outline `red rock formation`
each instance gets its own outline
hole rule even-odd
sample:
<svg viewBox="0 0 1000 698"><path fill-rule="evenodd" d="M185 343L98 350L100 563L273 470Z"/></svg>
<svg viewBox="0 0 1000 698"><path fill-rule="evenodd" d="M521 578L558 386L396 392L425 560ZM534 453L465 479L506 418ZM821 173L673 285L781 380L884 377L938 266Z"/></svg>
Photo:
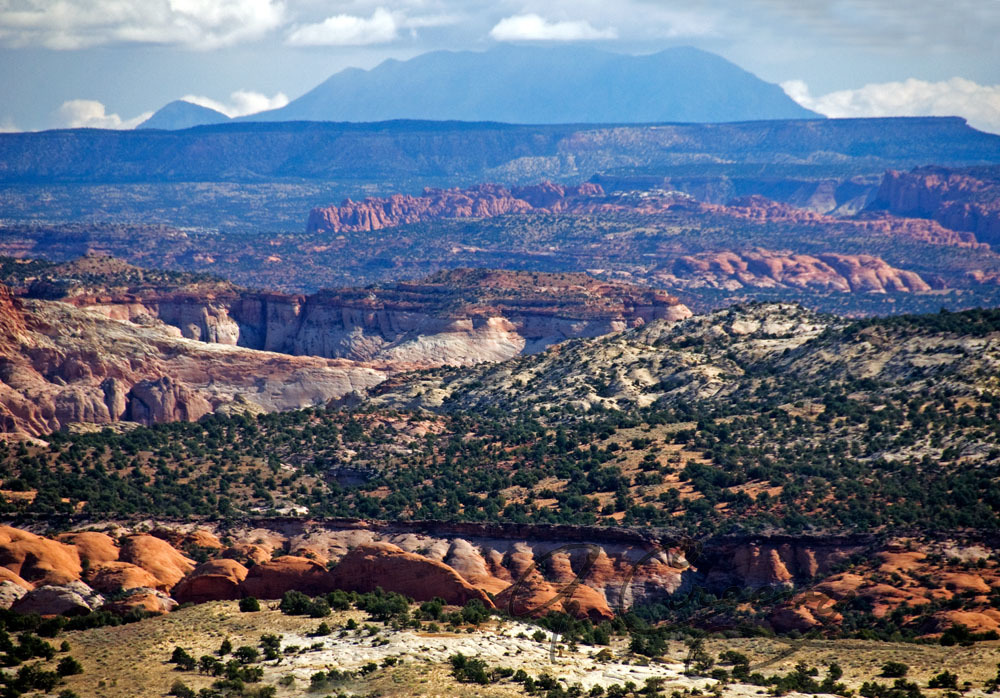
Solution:
<svg viewBox="0 0 1000 698"><path fill-rule="evenodd" d="M932 218L947 228L974 233L978 240L992 244L1000 244L1000 183L993 179L981 179L968 174L942 168L926 167L907 172L887 171L871 207L877 209L884 209L898 215Z"/></svg>
<svg viewBox="0 0 1000 698"><path fill-rule="evenodd" d="M208 551L221 551L224 547L216 535L204 529L197 529L189 531L184 531L171 529L159 528L151 531L151 535L163 539L176 548L182 550L202 549Z"/></svg>
<svg viewBox="0 0 1000 698"><path fill-rule="evenodd" d="M406 595L418 600L429 600L437 596L452 604L463 605L473 599L478 599L488 607L493 607L492 602L484 591L473 586L448 565L414 553L409 553L390 543L368 543L357 547L348 553L331 572L330 579L334 588L364 592L371 591L378 587Z"/></svg>
<svg viewBox="0 0 1000 698"><path fill-rule="evenodd" d="M190 602L199 603L216 600L233 600L241 597L241 585L248 575L248 569L235 560L227 559L208 560L199 565L179 584L173 589L173 596L181 603Z"/></svg>
<svg viewBox="0 0 1000 698"><path fill-rule="evenodd" d="M92 567L104 563L117 561L119 557L119 549L114 538L104 533L93 531L85 531L76 533L69 533L58 536L57 540L72 545L77 548L81 560Z"/></svg>
<svg viewBox="0 0 1000 698"><path fill-rule="evenodd" d="M917 273L892 267L880 258L867 255L849 255L827 252L817 256L759 249L740 252L727 251L681 256L674 264L669 273L660 276L674 278L678 284L703 285L724 288L737 288L743 286L768 288L779 287L861 293L910 292L918 293L930 291L931 287Z"/></svg>
<svg viewBox="0 0 1000 698"><path fill-rule="evenodd" d="M133 564L119 561L111 561L97 564L87 570L86 577L88 584L96 590L106 593L113 593L125 589L140 588L144 587L165 590L165 586L150 572Z"/></svg>
<svg viewBox="0 0 1000 698"><path fill-rule="evenodd" d="M17 574L6 567L0 566L0 582L10 582L20 587L25 590L31 590L35 585L25 580Z"/></svg>
<svg viewBox="0 0 1000 698"><path fill-rule="evenodd" d="M321 564L307 558L292 556L282 556L271 561L253 566L240 586L241 595L264 599L280 599L286 591L297 590L310 595L325 593L336 588L329 573Z"/></svg>
<svg viewBox="0 0 1000 698"><path fill-rule="evenodd" d="M195 563L178 551L165 541L153 536L144 534L129 536L120 553L120 560L131 563L149 572L158 582L157 587L167 591L171 589L195 567Z"/></svg>
<svg viewBox="0 0 1000 698"><path fill-rule="evenodd" d="M0 526L0 565L27 581L36 584L61 585L79 579L82 571L80 557L75 547L44 538L31 533L8 526Z"/></svg>

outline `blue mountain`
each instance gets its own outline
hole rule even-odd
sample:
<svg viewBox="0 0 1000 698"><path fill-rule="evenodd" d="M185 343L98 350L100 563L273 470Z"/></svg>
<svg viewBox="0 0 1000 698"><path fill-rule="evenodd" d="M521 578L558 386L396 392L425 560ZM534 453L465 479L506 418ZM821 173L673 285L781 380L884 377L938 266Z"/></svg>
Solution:
<svg viewBox="0 0 1000 698"><path fill-rule="evenodd" d="M166 105L153 114L150 118L138 125L136 129L150 129L177 130L189 128L194 126L223 123L231 120L228 116L218 111L183 100L176 100Z"/></svg>
<svg viewBox="0 0 1000 698"><path fill-rule="evenodd" d="M378 121L394 119L485 121L538 124L574 123L727 122L778 119L822 118L791 100L779 86L764 81L721 57L692 47L672 48L648 55L623 55L581 46L548 47L503 45L484 52L433 51L405 61L387 60L371 70L344 69L285 107L241 118L246 121Z"/></svg>

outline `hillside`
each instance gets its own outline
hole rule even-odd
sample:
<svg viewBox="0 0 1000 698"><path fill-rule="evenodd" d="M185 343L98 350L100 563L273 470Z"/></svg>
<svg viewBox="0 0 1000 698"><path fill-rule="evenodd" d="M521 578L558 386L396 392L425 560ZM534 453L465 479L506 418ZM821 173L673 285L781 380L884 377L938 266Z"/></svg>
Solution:
<svg viewBox="0 0 1000 698"><path fill-rule="evenodd" d="M244 121L377 121L400 119L495 121L514 123L602 123L717 122L774 119L817 118L817 114L798 105L777 86L765 82L719 56L689 47L672 48L649 55L633 56L610 53L583 46L550 47L502 45L483 52L434 51L405 61L389 60L368 71L352 68L339 72L283 108L242 117Z"/></svg>

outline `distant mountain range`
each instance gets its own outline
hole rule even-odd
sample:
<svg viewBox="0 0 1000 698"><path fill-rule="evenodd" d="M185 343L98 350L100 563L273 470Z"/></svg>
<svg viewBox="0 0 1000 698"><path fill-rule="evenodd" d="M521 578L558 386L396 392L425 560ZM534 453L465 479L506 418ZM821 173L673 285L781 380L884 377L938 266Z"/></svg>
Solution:
<svg viewBox="0 0 1000 698"><path fill-rule="evenodd" d="M338 72L312 90L282 108L241 117L241 121L336 121L367 122L400 119L487 121L530 124L577 123L729 122L754 120L820 118L788 97L779 86L766 82L717 55L689 47L671 48L654 54L636 56L611 53L587 47L536 47L503 45L484 52L431 51L406 61L388 60L370 70L351 68ZM177 129L227 120L221 113L185 102L170 102L140 128Z"/></svg>
<svg viewBox="0 0 1000 698"><path fill-rule="evenodd" d="M301 181L306 180L352 182L351 190L369 182L382 191L418 191L425 186L453 186L486 181L517 183L549 179L580 182L600 173L622 176L659 174L673 177L722 173L728 176L796 171L811 176L869 174L933 163L950 166L1000 163L1000 136L975 131L959 118L925 117L917 118L790 120L716 124L686 124L597 126L408 121L368 123L228 123L176 131L121 131L88 129L0 134L0 183L224 182Z"/></svg>

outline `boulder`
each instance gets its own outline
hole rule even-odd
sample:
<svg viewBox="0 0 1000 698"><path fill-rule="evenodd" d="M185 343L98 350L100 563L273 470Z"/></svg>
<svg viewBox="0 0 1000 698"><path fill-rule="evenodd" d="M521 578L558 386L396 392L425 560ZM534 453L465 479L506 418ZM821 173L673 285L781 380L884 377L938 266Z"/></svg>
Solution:
<svg viewBox="0 0 1000 698"><path fill-rule="evenodd" d="M451 604L463 605L473 599L478 599L488 607L493 607L493 603L484 591L473 586L448 565L402 549L389 543L374 542L358 546L346 554L330 574L333 588L363 592L371 591L378 587L406 595L418 600L428 600L439 597Z"/></svg>
<svg viewBox="0 0 1000 698"><path fill-rule="evenodd" d="M182 603L189 602L200 603L217 600L233 600L241 598L241 584L247 577L248 569L233 559L218 559L208 561L201 564L174 588L173 597Z"/></svg>
<svg viewBox="0 0 1000 698"><path fill-rule="evenodd" d="M23 614L36 613L43 616L60 615L84 615L104 605L104 598L83 582L73 581L63 585L42 585L22 596L11 606L11 610Z"/></svg>
<svg viewBox="0 0 1000 698"><path fill-rule="evenodd" d="M267 562L253 566L240 586L241 596L250 596L262 599L280 599L286 591L297 590L310 595L318 595L332 590L337 587L333 583L329 572L320 564L313 560L295 556L283 556Z"/></svg>
<svg viewBox="0 0 1000 698"><path fill-rule="evenodd" d="M172 588L194 569L195 563L162 539L149 535L142 534L129 537L121 550L120 559L138 566L151 573L158 582L157 587L167 590Z"/></svg>
<svg viewBox="0 0 1000 698"><path fill-rule="evenodd" d="M68 545L8 526L0 526L0 566L6 568L28 582L50 585L60 585L80 578L82 570L79 553L75 547Z"/></svg>

